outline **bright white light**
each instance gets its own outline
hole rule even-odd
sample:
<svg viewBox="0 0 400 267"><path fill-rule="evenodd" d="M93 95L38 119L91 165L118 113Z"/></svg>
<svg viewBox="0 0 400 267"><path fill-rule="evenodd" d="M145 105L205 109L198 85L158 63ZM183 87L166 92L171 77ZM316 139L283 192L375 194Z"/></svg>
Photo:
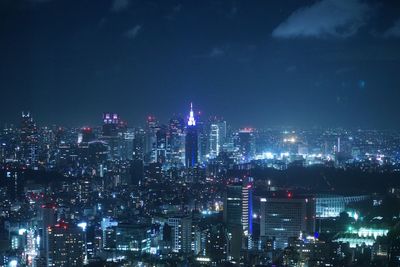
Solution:
<svg viewBox="0 0 400 267"><path fill-rule="evenodd" d="M9 263L9 267L17 267L18 262L16 261L18 260L11 260Z"/></svg>
<svg viewBox="0 0 400 267"><path fill-rule="evenodd" d="M77 225L77 226L81 228L82 228L83 231L85 231L87 226L87 223L86 222L82 222Z"/></svg>
<svg viewBox="0 0 400 267"><path fill-rule="evenodd" d="M21 229L19 229L18 233L20 234L18 235L23 235L27 230L23 228Z"/></svg>

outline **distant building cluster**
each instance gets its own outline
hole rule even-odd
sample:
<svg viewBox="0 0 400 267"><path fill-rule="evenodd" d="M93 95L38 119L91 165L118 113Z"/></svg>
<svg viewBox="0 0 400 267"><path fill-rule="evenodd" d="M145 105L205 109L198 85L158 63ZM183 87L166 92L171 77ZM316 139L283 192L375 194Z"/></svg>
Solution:
<svg viewBox="0 0 400 267"><path fill-rule="evenodd" d="M347 190L345 181L338 183L331 176L356 170L362 173L395 174L399 171L400 133L374 130L249 128L234 129L224 119L217 117L206 119L196 113L192 103L188 117L174 116L165 124L159 122L155 116L148 116L144 127L130 127L116 112L104 113L100 126L87 126L76 128L37 125L31 113L23 111L20 126L9 125L0 130L0 266L223 266L228 263L237 266L400 266L400 204L400 185L395 183L384 185L385 192ZM287 177L300 175L301 170L308 170L322 178L310 184Z"/></svg>

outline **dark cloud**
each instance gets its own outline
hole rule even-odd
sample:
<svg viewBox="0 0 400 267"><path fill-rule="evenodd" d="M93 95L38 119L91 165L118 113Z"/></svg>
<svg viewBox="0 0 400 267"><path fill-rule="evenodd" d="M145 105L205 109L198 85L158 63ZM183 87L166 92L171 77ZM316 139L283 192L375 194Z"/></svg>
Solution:
<svg viewBox="0 0 400 267"><path fill-rule="evenodd" d="M180 4L173 6L171 10L165 17L166 19L170 20L174 20L176 17L181 11L183 6Z"/></svg>
<svg viewBox="0 0 400 267"><path fill-rule="evenodd" d="M301 8L295 11L289 16L287 20L280 24L272 33L272 37L283 38L310 37L316 38L331 37L338 37L342 38L354 35L365 23L371 9L367 4L358 0L322 0L310 6Z"/></svg>
<svg viewBox="0 0 400 267"><path fill-rule="evenodd" d="M124 33L125 36L130 39L135 39L142 29L142 26L141 25L137 25L135 26Z"/></svg>
<svg viewBox="0 0 400 267"><path fill-rule="evenodd" d="M129 0L115 0L112 2L112 6L111 9L113 12L117 12L121 11L125 9L129 6Z"/></svg>
<svg viewBox="0 0 400 267"><path fill-rule="evenodd" d="M210 56L208 57L217 57L221 56L225 54L225 51L223 49L216 47L214 47L210 52L208 55Z"/></svg>
<svg viewBox="0 0 400 267"><path fill-rule="evenodd" d="M208 52L198 55L195 55L194 58L218 58L222 56L226 55L226 53L227 47L222 47L214 46L216 47L212 47Z"/></svg>
<svg viewBox="0 0 400 267"><path fill-rule="evenodd" d="M400 19L399 19L395 21L393 26L387 30L385 31L384 36L387 37L398 37L396 38L400 37Z"/></svg>

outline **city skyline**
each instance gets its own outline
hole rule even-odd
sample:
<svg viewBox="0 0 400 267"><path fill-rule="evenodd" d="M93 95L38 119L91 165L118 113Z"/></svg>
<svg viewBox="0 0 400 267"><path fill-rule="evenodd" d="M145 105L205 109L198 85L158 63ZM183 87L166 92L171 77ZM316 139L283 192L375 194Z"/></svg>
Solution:
<svg viewBox="0 0 400 267"><path fill-rule="evenodd" d="M353 267L400 267L400 118L398 109L400 96L400 0L35 0L0 0L0 246L0 267L7 267L124 267L128 266L155 267L241 267L254 266L271 267L330 266Z"/></svg>

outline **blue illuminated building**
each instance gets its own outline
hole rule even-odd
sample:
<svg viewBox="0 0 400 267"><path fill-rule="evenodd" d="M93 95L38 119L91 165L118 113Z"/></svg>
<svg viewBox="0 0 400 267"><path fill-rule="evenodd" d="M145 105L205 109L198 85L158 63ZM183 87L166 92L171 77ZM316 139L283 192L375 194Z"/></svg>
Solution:
<svg viewBox="0 0 400 267"><path fill-rule="evenodd" d="M194 116L193 107L191 103L191 107L186 129L185 150L185 165L187 168L191 168L195 166L198 162L198 133L196 123Z"/></svg>

